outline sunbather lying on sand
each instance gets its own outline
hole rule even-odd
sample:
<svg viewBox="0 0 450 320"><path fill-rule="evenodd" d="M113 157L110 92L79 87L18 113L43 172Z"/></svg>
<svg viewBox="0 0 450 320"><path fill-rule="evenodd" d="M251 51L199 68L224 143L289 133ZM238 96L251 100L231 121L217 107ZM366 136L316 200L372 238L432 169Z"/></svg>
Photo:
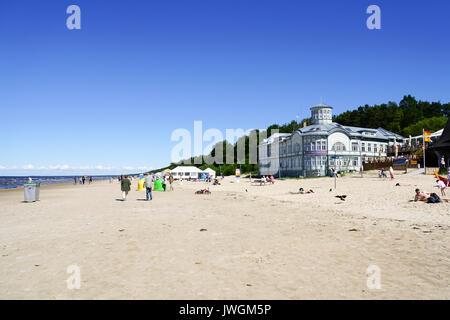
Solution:
<svg viewBox="0 0 450 320"><path fill-rule="evenodd" d="M310 189L306 191L302 188L300 188L298 192L288 192L291 194L308 194L313 193L315 192L311 189Z"/></svg>
<svg viewBox="0 0 450 320"><path fill-rule="evenodd" d="M437 203L442 201L443 202L450 202L450 199L441 198L435 193L428 193L420 191L421 190L417 188L415 191L416 192L415 196L414 201L423 201L429 203Z"/></svg>
<svg viewBox="0 0 450 320"><path fill-rule="evenodd" d="M315 192L311 189L310 189L306 191L302 188L299 188L299 193L302 194L306 194L313 193Z"/></svg>

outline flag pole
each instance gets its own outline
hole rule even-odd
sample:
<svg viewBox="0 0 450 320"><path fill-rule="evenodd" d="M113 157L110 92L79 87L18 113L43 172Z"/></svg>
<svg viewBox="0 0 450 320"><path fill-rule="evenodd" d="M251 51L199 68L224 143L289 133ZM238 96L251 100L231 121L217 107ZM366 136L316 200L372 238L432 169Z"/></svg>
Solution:
<svg viewBox="0 0 450 320"><path fill-rule="evenodd" d="M425 132L423 128L423 155L424 171L425 176L426 174L426 163L425 159L426 161L425 148Z"/></svg>

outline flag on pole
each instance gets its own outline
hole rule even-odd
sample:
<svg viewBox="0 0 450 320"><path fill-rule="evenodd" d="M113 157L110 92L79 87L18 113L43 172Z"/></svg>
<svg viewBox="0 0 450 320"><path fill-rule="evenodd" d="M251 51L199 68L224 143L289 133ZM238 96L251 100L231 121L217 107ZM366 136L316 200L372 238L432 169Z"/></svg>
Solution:
<svg viewBox="0 0 450 320"><path fill-rule="evenodd" d="M423 128L423 160L424 174L426 175L427 170L426 169L426 147L425 142L428 141L428 143L431 139L430 138L430 132L426 131Z"/></svg>

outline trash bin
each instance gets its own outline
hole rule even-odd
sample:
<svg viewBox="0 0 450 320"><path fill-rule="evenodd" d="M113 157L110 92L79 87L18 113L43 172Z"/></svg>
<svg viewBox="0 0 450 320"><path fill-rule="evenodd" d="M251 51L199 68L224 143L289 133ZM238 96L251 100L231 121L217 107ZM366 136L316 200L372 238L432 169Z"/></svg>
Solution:
<svg viewBox="0 0 450 320"><path fill-rule="evenodd" d="M27 202L31 202L38 201L39 199L40 187L40 183L25 183L24 186L24 201Z"/></svg>

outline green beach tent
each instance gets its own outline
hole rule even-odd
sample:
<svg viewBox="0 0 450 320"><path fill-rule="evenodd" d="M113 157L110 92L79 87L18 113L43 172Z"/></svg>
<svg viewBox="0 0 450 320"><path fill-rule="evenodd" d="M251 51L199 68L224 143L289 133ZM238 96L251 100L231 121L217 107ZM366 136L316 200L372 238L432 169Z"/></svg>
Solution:
<svg viewBox="0 0 450 320"><path fill-rule="evenodd" d="M154 191L163 191L162 183L162 179L160 178L158 178L154 183Z"/></svg>

